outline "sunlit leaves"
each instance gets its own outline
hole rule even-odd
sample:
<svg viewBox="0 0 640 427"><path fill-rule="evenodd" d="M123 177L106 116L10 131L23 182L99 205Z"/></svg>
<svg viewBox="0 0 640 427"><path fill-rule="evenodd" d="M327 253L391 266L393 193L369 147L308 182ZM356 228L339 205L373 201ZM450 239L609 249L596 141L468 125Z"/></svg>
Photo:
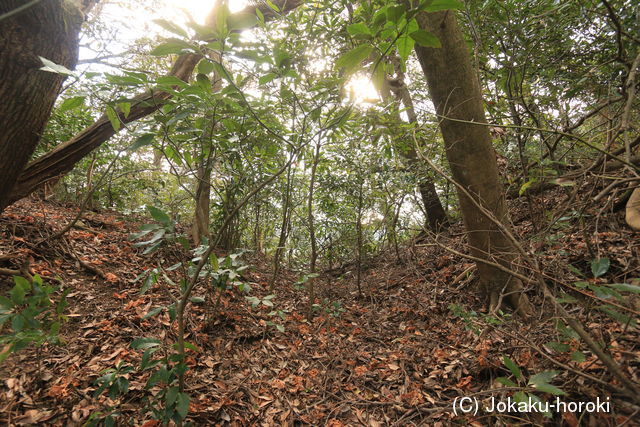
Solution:
<svg viewBox="0 0 640 427"><path fill-rule="evenodd" d="M230 30L241 30L251 28L255 26L258 22L258 18L256 15L249 13L237 13L229 16L227 22Z"/></svg>
<svg viewBox="0 0 640 427"><path fill-rule="evenodd" d="M336 66L339 68L345 68L346 73L348 74L356 70L365 59L369 57L369 56L373 50L372 46L368 44L362 44L347 52L341 56L336 60Z"/></svg>
<svg viewBox="0 0 640 427"><path fill-rule="evenodd" d="M175 34L181 36L185 38L188 38L188 34L186 31L176 24L167 20L163 19L157 19L152 21L166 30Z"/></svg>
<svg viewBox="0 0 640 427"><path fill-rule="evenodd" d="M72 71L62 65L53 62L43 57L39 56L38 57L41 61L43 65L40 70L68 76L73 75Z"/></svg>
<svg viewBox="0 0 640 427"><path fill-rule="evenodd" d="M186 51L195 51L194 47L190 44L182 40L178 39L167 39L169 40L159 45L151 50L150 54L154 56L164 56L172 54L178 54L182 53Z"/></svg>
<svg viewBox="0 0 640 427"><path fill-rule="evenodd" d="M347 28L348 33L352 36L357 39L370 39L373 35L371 31L365 23L360 22L360 23L351 24Z"/></svg>
<svg viewBox="0 0 640 427"><path fill-rule="evenodd" d="M71 110L79 107L83 105L84 105L85 100L85 96L73 96L75 97L68 98L63 101L58 110L59 112L63 112Z"/></svg>
<svg viewBox="0 0 640 427"><path fill-rule="evenodd" d="M120 129L121 125L119 118L117 113L113 107L107 104L106 109L106 113L107 117L111 124L114 130L117 131Z"/></svg>

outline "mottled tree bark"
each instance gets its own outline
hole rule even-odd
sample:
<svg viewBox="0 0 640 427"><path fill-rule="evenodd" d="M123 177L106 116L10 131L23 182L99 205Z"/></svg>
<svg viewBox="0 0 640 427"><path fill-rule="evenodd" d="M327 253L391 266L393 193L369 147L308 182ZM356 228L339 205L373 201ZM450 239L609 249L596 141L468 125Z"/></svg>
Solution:
<svg viewBox="0 0 640 427"><path fill-rule="evenodd" d="M430 94L440 121L440 127L445 145L447 158L455 180L473 196L473 201L463 191L458 192L462 214L467 232L472 255L488 262L477 262L481 284L490 298L491 310L498 308L503 293L510 304L524 315L531 314L532 308L523 290L523 284L515 277L488 263L497 263L514 270L517 254L513 244L494 222L477 207L478 203L491 213L498 221L508 226L509 220L504 197L504 190L499 179L496 156L486 122L480 88L462 32L452 11L421 13L418 17L419 27L436 35L442 44L442 48L429 48L416 45L416 52L426 78Z"/></svg>
<svg viewBox="0 0 640 427"><path fill-rule="evenodd" d="M49 0L40 2L0 21L0 212L9 202L11 192L19 175L35 150L65 78L64 75L40 70L43 64L39 57L43 57L55 63L73 70L78 60L78 38L85 14L94 3L86 1L84 5L70 0ZM24 1L14 0L5 0L0 3L0 15L11 12L24 5Z"/></svg>

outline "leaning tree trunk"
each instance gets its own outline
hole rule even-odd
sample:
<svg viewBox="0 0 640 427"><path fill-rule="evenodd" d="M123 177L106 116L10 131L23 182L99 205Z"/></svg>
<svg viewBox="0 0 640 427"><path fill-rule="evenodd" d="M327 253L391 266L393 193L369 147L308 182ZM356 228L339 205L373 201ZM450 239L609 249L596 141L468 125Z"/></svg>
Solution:
<svg viewBox="0 0 640 427"><path fill-rule="evenodd" d="M44 1L20 11L25 2L16 0L3 0L0 4L0 15L16 12L0 22L0 211L7 205L9 197L19 175L35 150L65 78L62 74L40 70L43 64L41 57L70 69L74 68L77 62L79 45L78 36L86 13L95 2L85 1L84 7L67 0L54 0Z"/></svg>
<svg viewBox="0 0 640 427"><path fill-rule="evenodd" d="M440 200L433 180L423 171L416 171L419 175L418 189L420 193L425 211L426 223L427 228L434 232L438 232L448 228L450 224L448 218ZM400 67L396 67L397 78L393 80L385 80L382 90L383 94L383 98L389 98L392 92L398 101L403 104L410 124L418 125L417 116L411 96L405 83L403 74ZM399 149L401 156L405 158L410 167L416 167L418 158L416 148L412 143L407 146ZM399 121L402 120L398 111L396 111Z"/></svg>
<svg viewBox="0 0 640 427"><path fill-rule="evenodd" d="M462 32L452 11L421 13L418 17L420 28L435 34L442 44L442 48L428 48L416 45L416 53L426 78L430 94L438 115L445 145L447 158L455 180L473 196L474 202L464 192L458 191L462 214L467 232L472 255L487 262L476 262L481 284L490 298L491 310L498 308L501 293L507 294L507 302L526 316L532 313L532 308L519 280L489 263L498 263L510 269L514 269L517 254L513 244L494 222L479 210L475 202L487 209L497 220L506 225L509 219L505 203L503 187L499 179L496 159L485 117L482 96Z"/></svg>

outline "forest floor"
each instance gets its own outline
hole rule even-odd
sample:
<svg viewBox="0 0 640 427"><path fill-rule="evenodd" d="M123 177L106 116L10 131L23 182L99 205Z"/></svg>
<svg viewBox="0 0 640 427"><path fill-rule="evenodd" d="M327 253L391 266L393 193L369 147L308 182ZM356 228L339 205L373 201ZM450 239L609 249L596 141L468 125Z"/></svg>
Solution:
<svg viewBox="0 0 640 427"><path fill-rule="evenodd" d="M556 352L546 343L561 340L575 350L578 343L559 337L550 308L532 291L535 305L541 309L538 318L524 322L512 315L495 322L485 316L471 262L449 252L430 239L401 247L398 260L393 250L369 260L362 281L363 298L358 295L352 272L341 278L318 277L320 310L312 321L306 321L307 294L293 285L300 277L285 270L275 290L275 308L286 311L283 333L268 324L270 307L253 308L239 292L226 291L211 328L204 325L207 308L204 304L191 304L187 339L200 349L189 353L186 391L191 397L189 420L198 425L361 425L365 426L545 424L575 426L639 425L638 407L611 393L601 383L616 383L596 357L585 349L585 359L572 360L571 351ZM137 337L158 337L170 343L176 338L167 314L144 320L145 314L168 299L160 285L140 296L140 282L133 282L142 271L155 265L153 255L143 255L128 239L129 233L137 231L142 220L108 212L83 214L83 229L72 229L64 238L35 245L72 220L78 209L36 200L25 200L9 208L0 218L0 253L19 255L0 261L0 267L17 269L28 258L32 273L61 278L68 295L67 321L61 329L62 345L29 348L10 356L0 368L0 422L4 425L82 425L92 413L116 405L122 413L117 423L149 426L158 425L142 410L148 373L129 373L129 393L122 399L93 398L98 376L121 361L138 366L142 354L129 345ZM547 275L570 284L589 276L590 250L611 259L608 275L591 281L623 282L640 276L640 238L623 226L617 213L588 222L584 231L572 226L535 232L527 209L521 206L513 215L517 233L539 257ZM560 372L553 382L567 394L559 397L566 402L588 402L612 398L610 413L565 412L548 419L539 414L490 413L454 414L453 401L461 397L504 400L515 391L495 381L502 376L516 380L502 361L506 355L522 369L522 387L532 375L554 369ZM640 335L636 327L621 324L593 309L582 319L597 339L610 343L610 352L630 379L640 380ZM252 283L252 296L266 297L272 269L263 257L253 255L245 261L253 266L243 277ZM462 228L455 226L440 242L464 252ZM557 205L564 196L558 190L536 200L536 209ZM5 294L12 284L9 276L0 276L0 288ZM640 308L636 300L629 310L636 316ZM538 392L538 396L551 400L555 397Z"/></svg>

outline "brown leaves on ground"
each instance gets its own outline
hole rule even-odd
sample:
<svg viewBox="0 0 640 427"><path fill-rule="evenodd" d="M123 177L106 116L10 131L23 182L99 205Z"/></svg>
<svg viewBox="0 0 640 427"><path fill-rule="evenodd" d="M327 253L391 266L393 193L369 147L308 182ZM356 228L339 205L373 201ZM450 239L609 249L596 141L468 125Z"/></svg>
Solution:
<svg viewBox="0 0 640 427"><path fill-rule="evenodd" d="M324 281L318 302L341 301L344 312L334 318L329 305L311 322L305 322L306 297L291 286L297 278L286 273L274 299L278 309L287 310L284 334L267 325L269 309L252 309L241 295L226 291L211 326L204 325L208 306L191 305L188 340L201 350L188 352L187 392L191 395L190 420L199 425L324 425L329 426L450 425L456 417L451 408L452 399L502 387L494 379L511 375L501 361L506 354L528 375L556 367L517 338L523 337L540 348L550 339L559 340L552 319L523 325L516 319L491 327L482 326L480 336L472 331L478 317L466 319L452 315L451 303L481 313L482 304L464 272L473 265L434 246L407 248L400 263L387 253L363 277L364 299L359 299L351 281ZM81 258L104 271L103 279L80 267L57 242L34 249L32 242L62 227L75 215L75 210L27 200L10 208L0 219L0 252L27 251L33 256L32 271L61 278L69 290L69 320L61 332L66 344L26 350L12 356L3 367L0 394L0 422L14 424L82 425L91 413L118 404L126 419L145 427L159 425L140 409L148 373L129 373L130 393L126 399L91 398L102 371L123 362L139 365L141 353L130 348L130 342L137 337L156 337L169 344L175 340L175 330L166 313L150 319L142 319L153 307L171 303L157 286L141 297L133 280L143 270L154 266L150 257L140 255L127 240L128 233L137 230L138 224L109 213L89 215L89 230L73 230L65 238ZM608 336L615 334L614 356L631 377L638 374L638 332L601 317L593 317L593 328ZM599 244L611 253L613 268L638 268L638 262L629 259L639 248L629 246L625 232L601 231ZM559 377L570 401L592 401L605 391L568 372ZM250 262L256 266L247 279L256 283L252 294L263 297L267 294L268 263L258 257ZM585 361L575 362L566 355L555 355L562 362L604 379L607 372L590 353ZM549 265L578 259L580 233L556 243L568 253L564 258L555 253ZM589 425L614 425L625 418L625 413L586 415ZM466 415L457 421L482 426L486 419ZM582 414L561 414L564 424L572 426ZM462 239L449 242L461 250Z"/></svg>

